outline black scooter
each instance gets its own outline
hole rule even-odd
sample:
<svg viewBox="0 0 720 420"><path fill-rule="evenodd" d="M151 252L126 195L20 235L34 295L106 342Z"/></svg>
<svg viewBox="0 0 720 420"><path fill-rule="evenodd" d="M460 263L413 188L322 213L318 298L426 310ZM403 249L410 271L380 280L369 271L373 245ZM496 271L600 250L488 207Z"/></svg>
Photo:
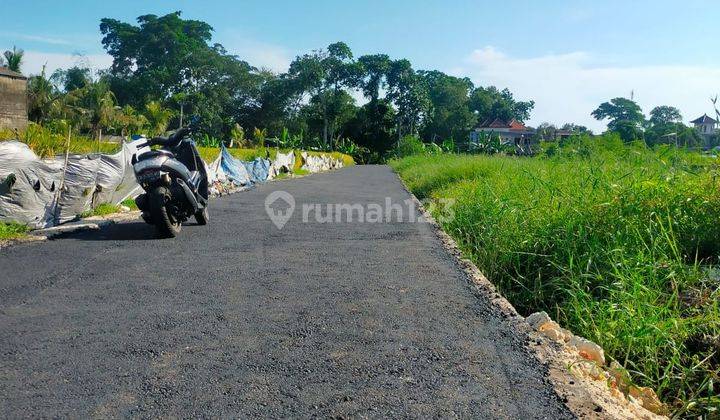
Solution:
<svg viewBox="0 0 720 420"><path fill-rule="evenodd" d="M142 212L143 219L149 224L154 224L160 237L174 237L180 232L182 223L193 215L199 225L206 225L209 221L208 204L209 194L208 175L205 166L193 141L187 138L191 130L187 128L182 128L168 137L154 137L138 147L160 145L161 149L149 151L133 157L132 162L137 181L146 192L135 199L137 206Z"/></svg>

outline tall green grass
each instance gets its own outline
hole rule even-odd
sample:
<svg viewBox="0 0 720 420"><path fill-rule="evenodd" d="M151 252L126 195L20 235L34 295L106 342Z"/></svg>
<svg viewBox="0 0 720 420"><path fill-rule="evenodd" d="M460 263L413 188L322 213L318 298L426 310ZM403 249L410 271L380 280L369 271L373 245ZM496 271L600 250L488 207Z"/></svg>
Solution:
<svg viewBox="0 0 720 420"><path fill-rule="evenodd" d="M617 138L576 139L566 145L550 149L547 156L532 158L445 155L435 156L414 156L390 162L415 194L422 198L455 198L454 217L442 225L522 314L545 310L567 328L602 345L609 356L628 369L636 383L653 387L677 415L718 415L720 367L720 279L710 268L720 258L720 186L716 159L671 149L649 150L642 145L625 146Z"/></svg>
<svg viewBox="0 0 720 420"><path fill-rule="evenodd" d="M35 124L30 124L27 129L17 134L13 131L6 129L0 130L0 141L9 140L19 140L26 144L41 158L48 158L65 153L67 142L67 135L59 134ZM69 148L69 152L75 154L100 153L112 154L118 152L121 146L119 143L111 142L100 142L85 136L72 135L70 141Z"/></svg>

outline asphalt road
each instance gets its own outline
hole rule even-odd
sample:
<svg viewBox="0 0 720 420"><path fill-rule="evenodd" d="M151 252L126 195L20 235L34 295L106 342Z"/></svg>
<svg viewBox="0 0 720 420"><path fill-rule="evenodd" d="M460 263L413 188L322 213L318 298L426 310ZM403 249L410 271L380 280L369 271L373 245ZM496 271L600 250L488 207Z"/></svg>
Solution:
<svg viewBox="0 0 720 420"><path fill-rule="evenodd" d="M72 234L40 244L19 245L0 251L0 408L3 418L112 416L229 417L341 416L346 417L426 417L557 418L572 417L547 381L544 369L525 348L524 339L492 305L475 295L462 272L428 224L404 222L334 223L302 222L302 203L384 203L387 196L397 204L409 198L396 176L385 166L359 166L299 179L279 181L213 201L209 227L186 225L177 239L155 240L152 228L140 222L123 223L100 231ZM276 189L290 192L298 202L292 219L278 231L265 212L264 198Z"/></svg>

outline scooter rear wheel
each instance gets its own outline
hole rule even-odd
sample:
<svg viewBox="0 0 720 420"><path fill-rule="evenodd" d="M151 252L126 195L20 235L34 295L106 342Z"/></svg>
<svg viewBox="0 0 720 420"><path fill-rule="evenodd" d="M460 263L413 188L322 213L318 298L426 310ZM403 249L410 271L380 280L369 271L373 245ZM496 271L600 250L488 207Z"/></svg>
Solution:
<svg viewBox="0 0 720 420"><path fill-rule="evenodd" d="M166 203L170 196L169 191L166 187L161 186L154 189L149 195L149 201L152 218L159 236L165 238L170 238L174 237L180 232L182 225L179 221L176 220L168 213Z"/></svg>

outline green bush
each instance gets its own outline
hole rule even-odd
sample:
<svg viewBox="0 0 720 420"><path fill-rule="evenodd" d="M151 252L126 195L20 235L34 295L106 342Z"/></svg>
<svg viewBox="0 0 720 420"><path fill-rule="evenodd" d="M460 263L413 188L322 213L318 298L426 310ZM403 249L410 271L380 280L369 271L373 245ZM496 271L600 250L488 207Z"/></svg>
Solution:
<svg viewBox="0 0 720 420"><path fill-rule="evenodd" d="M398 143L394 151L394 156L399 158L419 154L425 154L425 145L420 138L413 136L409 135L401 138Z"/></svg>

